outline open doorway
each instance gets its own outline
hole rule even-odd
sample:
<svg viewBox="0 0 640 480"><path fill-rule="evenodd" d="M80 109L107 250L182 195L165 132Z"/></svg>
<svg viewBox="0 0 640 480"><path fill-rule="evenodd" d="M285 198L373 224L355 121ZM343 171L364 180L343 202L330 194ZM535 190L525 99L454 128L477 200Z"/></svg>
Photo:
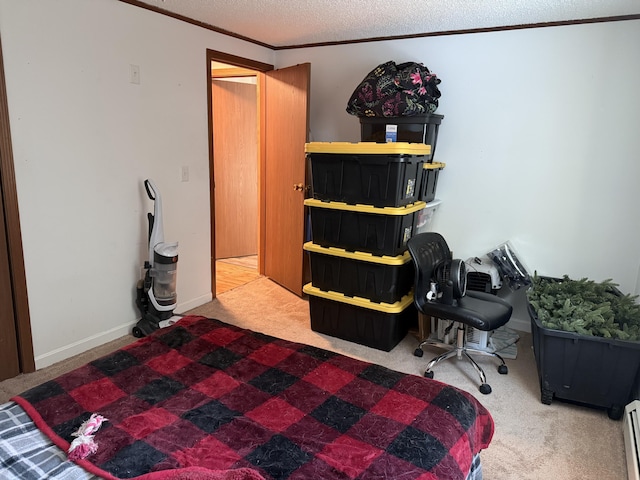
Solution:
<svg viewBox="0 0 640 480"><path fill-rule="evenodd" d="M305 165L305 144L308 139L310 68L308 63L276 69L271 65L207 49L207 62L209 134L211 221L211 249L212 297L216 297L217 258L216 237L221 234L217 219L221 211L244 202L243 198L248 198L242 179L244 171L231 162L231 179L226 182L235 194L241 193L240 200L223 200L218 191L222 187L214 156L214 137L220 134L214 126L212 77L255 77L257 98L257 175L258 219L257 272L299 296L303 295L302 289L308 269L305 267L303 245L305 237L305 194L309 191ZM236 234L243 238L254 237L246 231L246 218L244 213L235 213L224 234ZM222 110L217 125L224 124L236 136L239 129L229 120L233 107ZM229 73L220 68L212 74L213 61L231 66ZM237 145L229 141L226 145L235 155Z"/></svg>
<svg viewBox="0 0 640 480"><path fill-rule="evenodd" d="M213 219L215 233L213 237L215 257L215 293L220 294L257 279L261 276L258 264L259 248L259 200L258 196L259 156L259 133L257 72L218 61L211 61L211 91L213 150L214 194L215 215Z"/></svg>

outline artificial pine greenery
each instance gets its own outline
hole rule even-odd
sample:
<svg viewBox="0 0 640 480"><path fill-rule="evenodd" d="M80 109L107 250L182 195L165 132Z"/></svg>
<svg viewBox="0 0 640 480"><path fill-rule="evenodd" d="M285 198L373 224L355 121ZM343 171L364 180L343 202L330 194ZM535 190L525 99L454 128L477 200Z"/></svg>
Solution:
<svg viewBox="0 0 640 480"><path fill-rule="evenodd" d="M547 328L572 332L579 334L634 341L640 341L640 306L636 301L637 296L624 295L616 288L618 285L609 280L598 283L588 279L574 280L565 275L562 279L539 277L535 274L531 288L527 292L528 301L535 311L542 325Z"/></svg>

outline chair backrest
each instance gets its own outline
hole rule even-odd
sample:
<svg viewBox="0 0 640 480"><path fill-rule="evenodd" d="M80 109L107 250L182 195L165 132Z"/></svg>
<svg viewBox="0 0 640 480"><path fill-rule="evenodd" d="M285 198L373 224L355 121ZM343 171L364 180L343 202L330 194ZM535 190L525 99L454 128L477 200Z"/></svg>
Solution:
<svg viewBox="0 0 640 480"><path fill-rule="evenodd" d="M444 238L440 234L433 232L424 232L411 237L407 243L407 247L414 264L415 269L414 296L414 301L419 311L423 311L423 307L428 301L426 296L431 288L431 283L436 266L445 260L452 258L452 254Z"/></svg>

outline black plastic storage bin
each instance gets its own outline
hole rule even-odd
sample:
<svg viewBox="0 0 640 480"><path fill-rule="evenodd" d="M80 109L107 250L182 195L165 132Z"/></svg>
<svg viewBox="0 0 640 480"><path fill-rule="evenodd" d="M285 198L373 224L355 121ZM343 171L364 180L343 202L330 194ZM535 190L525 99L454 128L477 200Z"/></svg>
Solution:
<svg viewBox="0 0 640 480"><path fill-rule="evenodd" d="M554 398L580 403L588 406L606 408L610 419L619 420L623 414L625 405L631 401L638 381L640 369L640 342L634 342L584 335L546 328L541 324L533 307L527 302L531 322L533 345L539 377L542 403L550 404Z"/></svg>
<svg viewBox="0 0 640 480"><path fill-rule="evenodd" d="M390 206L395 207L413 203L419 199L424 163L429 162L431 150L430 145L404 143L382 144L369 142L361 143L337 142L313 142L305 145L305 150L311 164L313 197L325 201L335 201L350 204L366 204L378 207Z"/></svg>
<svg viewBox="0 0 640 480"><path fill-rule="evenodd" d="M310 208L311 226L311 236L313 243L325 247L336 247L351 251L359 251L378 255L397 256L403 254L407 250L406 244L413 234L419 211L426 207L426 202L418 202L401 207L386 207L382 208L365 205L350 205L339 202L325 202L315 199L307 199L303 203Z"/></svg>
<svg viewBox="0 0 640 480"><path fill-rule="evenodd" d="M350 252L343 249L332 247L322 247L311 242L306 242L303 249L309 253L311 272L312 285L324 291L335 291L345 295L365 298L377 303L394 303L399 301L411 291L414 279L414 268L408 250L401 255L395 257L385 256L377 256L363 252Z"/></svg>
<svg viewBox="0 0 640 480"><path fill-rule="evenodd" d="M439 128L444 116L436 114L396 117L360 117L361 131L361 141L366 142L374 142L383 143L394 140L387 138L387 126L395 126L397 130L395 137L396 142L420 143L431 145L431 160L434 156L436 147Z"/></svg>
<svg viewBox="0 0 640 480"><path fill-rule="evenodd" d="M411 327L417 324L417 311L414 305L412 294L408 294L399 301L393 304L377 303L357 297L349 297L336 292L325 292L307 283L302 289L309 297L311 330L384 351L390 351L405 337Z"/></svg>
<svg viewBox="0 0 640 480"><path fill-rule="evenodd" d="M425 163L423 167L423 172L421 185L419 199L420 200L428 203L435 199L438 179L441 170L445 167L445 163L432 162L434 163Z"/></svg>

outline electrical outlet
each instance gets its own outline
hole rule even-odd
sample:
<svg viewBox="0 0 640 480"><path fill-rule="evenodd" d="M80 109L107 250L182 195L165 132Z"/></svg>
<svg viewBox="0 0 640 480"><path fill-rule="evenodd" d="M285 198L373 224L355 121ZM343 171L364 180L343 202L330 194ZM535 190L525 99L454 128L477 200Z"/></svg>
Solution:
<svg viewBox="0 0 640 480"><path fill-rule="evenodd" d="M140 84L140 66L131 64L130 67L130 83L135 84Z"/></svg>
<svg viewBox="0 0 640 480"><path fill-rule="evenodd" d="M187 166L182 166L181 169L181 181L184 182L188 182L189 180L189 167Z"/></svg>

